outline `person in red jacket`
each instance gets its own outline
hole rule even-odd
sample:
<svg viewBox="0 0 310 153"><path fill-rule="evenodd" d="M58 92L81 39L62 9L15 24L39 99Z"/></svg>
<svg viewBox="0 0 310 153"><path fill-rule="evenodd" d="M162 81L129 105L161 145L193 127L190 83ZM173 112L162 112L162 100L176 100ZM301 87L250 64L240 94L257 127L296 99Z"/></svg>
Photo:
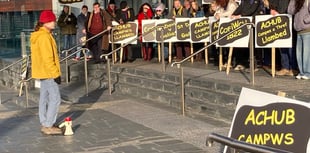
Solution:
<svg viewBox="0 0 310 153"><path fill-rule="evenodd" d="M154 14L150 5L151 4L145 3L143 4L142 4L140 8L137 16L138 22L138 30L140 36L142 33L142 20L152 19ZM142 37L140 37L141 43L142 55L144 60L146 60L150 61L152 57L152 48L153 44L151 43L146 43L142 42Z"/></svg>

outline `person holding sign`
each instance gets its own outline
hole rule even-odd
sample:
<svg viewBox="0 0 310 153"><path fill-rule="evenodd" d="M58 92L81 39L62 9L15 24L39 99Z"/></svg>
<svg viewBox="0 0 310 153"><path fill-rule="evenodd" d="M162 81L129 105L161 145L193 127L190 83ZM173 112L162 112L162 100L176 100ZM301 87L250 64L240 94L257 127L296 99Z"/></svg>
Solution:
<svg viewBox="0 0 310 153"><path fill-rule="evenodd" d="M155 14L153 18L156 19L166 19L166 15L165 6L163 3L159 3L157 7L155 9ZM164 45L164 59L167 60L168 60L168 46L166 42ZM157 44L157 48L160 46L158 45L160 44L154 43Z"/></svg>
<svg viewBox="0 0 310 153"><path fill-rule="evenodd" d="M236 9L237 9L238 5L235 1L236 0L216 0L217 5L219 6L216 11L214 15L216 19L220 19L220 17L229 17L233 14Z"/></svg>
<svg viewBox="0 0 310 153"><path fill-rule="evenodd" d="M231 18L233 19L237 19L241 17L242 16L250 16L254 17L256 15L264 14L263 7L262 9L263 3L261 0L241 0L239 5L232 15ZM245 59L249 57L249 52L246 48L246 51L244 51L245 54L238 55L238 56L234 55L232 56L236 57L236 64L238 63L242 63ZM257 50L256 52L255 50L255 59L254 57L255 62L253 63L255 63L254 67L255 67L254 71L258 71L257 66L257 58L262 56L257 52L261 50ZM242 65L237 65L235 68L235 70L240 70L244 69L244 66ZM248 71L250 70L246 69L247 72L250 72ZM240 50L244 50L242 49L240 48Z"/></svg>
<svg viewBox="0 0 310 153"><path fill-rule="evenodd" d="M127 1L121 1L120 5L120 9L117 9L116 12L116 18L120 24L124 24L128 22L129 21L134 21L135 19L135 17L134 10L128 6ZM125 47L124 46L124 50L127 50L127 58L122 61L124 62L128 59L128 62L132 62L136 59L133 58L133 53L132 49L131 44L130 44ZM126 55L126 53L124 53L125 55Z"/></svg>
<svg viewBox="0 0 310 153"><path fill-rule="evenodd" d="M142 33L142 20L152 19L154 14L150 5L151 4L145 3L143 4L142 4L140 8L137 16L138 22L138 30L140 36ZM144 60L146 61L146 60L150 61L152 57L152 50L153 44L151 43L143 43L142 40L142 35L140 38L141 43L142 55Z"/></svg>
<svg viewBox="0 0 310 153"><path fill-rule="evenodd" d="M198 6L198 2L197 1L193 1L192 0L190 9L189 14L189 16L194 18L203 17L204 17L204 13L202 9ZM202 43L197 43L193 44L193 46L194 50L198 50L197 51L202 48L204 44ZM202 59L202 53L201 51L198 55L197 53L196 59L197 61L201 61Z"/></svg>
<svg viewBox="0 0 310 153"><path fill-rule="evenodd" d="M310 40L310 14L309 10L310 6L310 1L308 0L290 0L290 2L288 8L288 13L292 15L294 15L294 27L297 32L297 33L296 56L299 69L299 73L296 77L296 79L303 79L308 80L310 77L310 46L309 48Z"/></svg>
<svg viewBox="0 0 310 153"><path fill-rule="evenodd" d="M281 76L285 76L283 75L290 76L294 76L297 71L298 67L297 69L296 54L295 48L294 46L291 48L279 48L281 57L281 70L276 72L276 75ZM268 1L266 0L264 2L268 4L264 4L268 6L270 10L270 14L274 16L279 14L283 14L287 13L288 3L289 5L289 0L270 0ZM295 42L295 40L293 37L293 42ZM293 36L294 34L296 32L293 32Z"/></svg>
<svg viewBox="0 0 310 153"><path fill-rule="evenodd" d="M180 17L188 17L188 15L185 8L181 5L181 1L179 0L174 0L174 6L171 10L169 16L169 18L174 19ZM183 59L183 51L182 49L184 48L186 56L189 56L190 54L190 45L189 43L179 42L175 42L175 46L176 50L177 61L179 61Z"/></svg>

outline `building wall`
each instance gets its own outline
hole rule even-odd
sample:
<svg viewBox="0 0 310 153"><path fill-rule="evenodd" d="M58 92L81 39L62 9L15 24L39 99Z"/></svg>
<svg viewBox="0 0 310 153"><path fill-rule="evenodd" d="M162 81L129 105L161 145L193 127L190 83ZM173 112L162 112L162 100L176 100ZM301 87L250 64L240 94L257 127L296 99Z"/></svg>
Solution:
<svg viewBox="0 0 310 153"><path fill-rule="evenodd" d="M0 12L7 12L24 11L41 10L47 9L51 10L52 8L52 0L12 0L8 1L0 1Z"/></svg>

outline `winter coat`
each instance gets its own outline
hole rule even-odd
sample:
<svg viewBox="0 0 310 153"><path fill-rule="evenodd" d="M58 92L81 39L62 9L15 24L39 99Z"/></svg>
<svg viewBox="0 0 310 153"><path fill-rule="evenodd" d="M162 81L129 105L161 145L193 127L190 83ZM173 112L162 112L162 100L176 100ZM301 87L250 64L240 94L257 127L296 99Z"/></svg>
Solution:
<svg viewBox="0 0 310 153"><path fill-rule="evenodd" d="M303 6L299 11L300 12L295 13L295 4L296 0L290 0L290 2L288 8L288 13L292 15L294 15L294 27L297 32L299 32L305 30L310 30L310 11L309 13L310 7L310 1L306 0ZM308 1L308 5L307 3Z"/></svg>
<svg viewBox="0 0 310 153"><path fill-rule="evenodd" d="M61 74L59 59L57 52L57 48L55 40L52 35L45 27L41 27L39 30L32 33L30 38L31 46L31 50L32 78L39 79L50 79L59 77Z"/></svg>
<svg viewBox="0 0 310 153"><path fill-rule="evenodd" d="M76 30L77 20L76 16L73 13L69 14L68 14L63 11L62 10L61 16L60 14L59 18L57 22L57 25L60 27L60 31L62 35L72 34L76 34Z"/></svg>

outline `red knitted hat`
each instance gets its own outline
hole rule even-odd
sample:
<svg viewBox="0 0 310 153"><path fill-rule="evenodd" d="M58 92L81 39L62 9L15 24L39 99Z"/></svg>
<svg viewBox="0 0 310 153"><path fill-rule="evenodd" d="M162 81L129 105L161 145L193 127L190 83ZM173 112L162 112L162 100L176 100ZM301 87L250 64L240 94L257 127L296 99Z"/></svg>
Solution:
<svg viewBox="0 0 310 153"><path fill-rule="evenodd" d="M54 13L50 10L45 10L43 11L42 11L40 15L39 22L44 23L51 22L52 21L56 21L56 17Z"/></svg>

